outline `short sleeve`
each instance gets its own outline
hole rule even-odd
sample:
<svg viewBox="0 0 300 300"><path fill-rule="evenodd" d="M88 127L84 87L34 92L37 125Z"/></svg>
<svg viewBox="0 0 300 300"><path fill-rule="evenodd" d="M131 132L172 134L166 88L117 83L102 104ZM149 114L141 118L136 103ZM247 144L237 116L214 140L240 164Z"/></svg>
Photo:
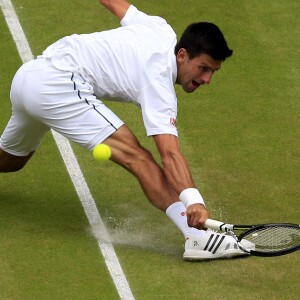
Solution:
<svg viewBox="0 0 300 300"><path fill-rule="evenodd" d="M170 134L178 136L178 132L176 127L177 109L177 100L175 92L173 86L169 90L168 86L160 82L156 82L142 91L141 96L140 102L141 106L143 119L145 128L148 136L160 134Z"/></svg>
<svg viewBox="0 0 300 300"><path fill-rule="evenodd" d="M131 5L128 9L125 15L121 21L120 22L120 23L122 27L130 25L135 24L146 22L154 22L162 24L167 24L166 20L163 19L163 18L156 16L150 16L138 10L135 6Z"/></svg>
<svg viewBox="0 0 300 300"><path fill-rule="evenodd" d="M128 9L124 17L123 18L120 22L121 26L126 26L132 24L142 22L140 21L148 17L148 15L138 10L135 6L131 5Z"/></svg>

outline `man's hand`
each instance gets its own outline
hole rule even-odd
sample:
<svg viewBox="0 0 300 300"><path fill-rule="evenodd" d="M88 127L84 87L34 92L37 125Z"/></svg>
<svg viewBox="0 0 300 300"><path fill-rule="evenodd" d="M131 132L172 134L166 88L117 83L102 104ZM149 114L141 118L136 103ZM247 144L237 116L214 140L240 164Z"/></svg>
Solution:
<svg viewBox="0 0 300 300"><path fill-rule="evenodd" d="M208 219L209 215L209 213L205 206L201 204L194 204L189 206L188 205L186 212L188 223L188 224L190 227L194 227L200 229L202 229L206 220Z"/></svg>

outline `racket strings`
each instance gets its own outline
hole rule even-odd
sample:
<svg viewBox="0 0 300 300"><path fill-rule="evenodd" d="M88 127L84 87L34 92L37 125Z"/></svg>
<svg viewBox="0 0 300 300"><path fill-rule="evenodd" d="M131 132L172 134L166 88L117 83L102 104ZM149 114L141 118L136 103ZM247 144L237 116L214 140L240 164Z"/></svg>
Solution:
<svg viewBox="0 0 300 300"><path fill-rule="evenodd" d="M269 227L259 228L246 234L243 238L255 244L255 250L262 252L276 252L285 250L300 246L300 232L299 228L291 227L275 226Z"/></svg>

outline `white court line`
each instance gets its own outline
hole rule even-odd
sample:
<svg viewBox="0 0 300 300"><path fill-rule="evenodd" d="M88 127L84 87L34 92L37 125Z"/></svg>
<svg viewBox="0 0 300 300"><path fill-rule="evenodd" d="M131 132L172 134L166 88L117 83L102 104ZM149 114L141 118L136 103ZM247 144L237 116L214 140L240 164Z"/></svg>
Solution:
<svg viewBox="0 0 300 300"><path fill-rule="evenodd" d="M121 299L128 300L134 300L134 298L128 283L124 274L112 244L110 242L110 237L104 224L82 173L79 165L70 144L67 139L52 130L53 136L58 147L72 181L83 207L94 234L97 239L99 247L101 251L108 269ZM10 0L0 0L0 5L7 23L17 47L18 51L23 62L31 61L34 58L26 37ZM101 240L97 238L101 236ZM101 242L102 238L105 242Z"/></svg>

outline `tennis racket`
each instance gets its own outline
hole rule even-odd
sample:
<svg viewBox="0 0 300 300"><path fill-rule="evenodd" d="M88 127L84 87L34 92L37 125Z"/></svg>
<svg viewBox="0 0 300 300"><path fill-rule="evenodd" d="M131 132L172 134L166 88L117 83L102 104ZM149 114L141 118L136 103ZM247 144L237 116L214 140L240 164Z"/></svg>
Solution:
<svg viewBox="0 0 300 300"><path fill-rule="evenodd" d="M218 221L210 219L207 219L204 225L205 228L209 228L218 231L222 231L228 233L236 239L238 247L243 251L244 251L251 255L268 257L288 254L300 249L300 225L285 223L278 223L250 225L240 225L228 224ZM240 243L243 238L255 244L255 249L245 249ZM235 232L236 230L243 231L238 236Z"/></svg>

